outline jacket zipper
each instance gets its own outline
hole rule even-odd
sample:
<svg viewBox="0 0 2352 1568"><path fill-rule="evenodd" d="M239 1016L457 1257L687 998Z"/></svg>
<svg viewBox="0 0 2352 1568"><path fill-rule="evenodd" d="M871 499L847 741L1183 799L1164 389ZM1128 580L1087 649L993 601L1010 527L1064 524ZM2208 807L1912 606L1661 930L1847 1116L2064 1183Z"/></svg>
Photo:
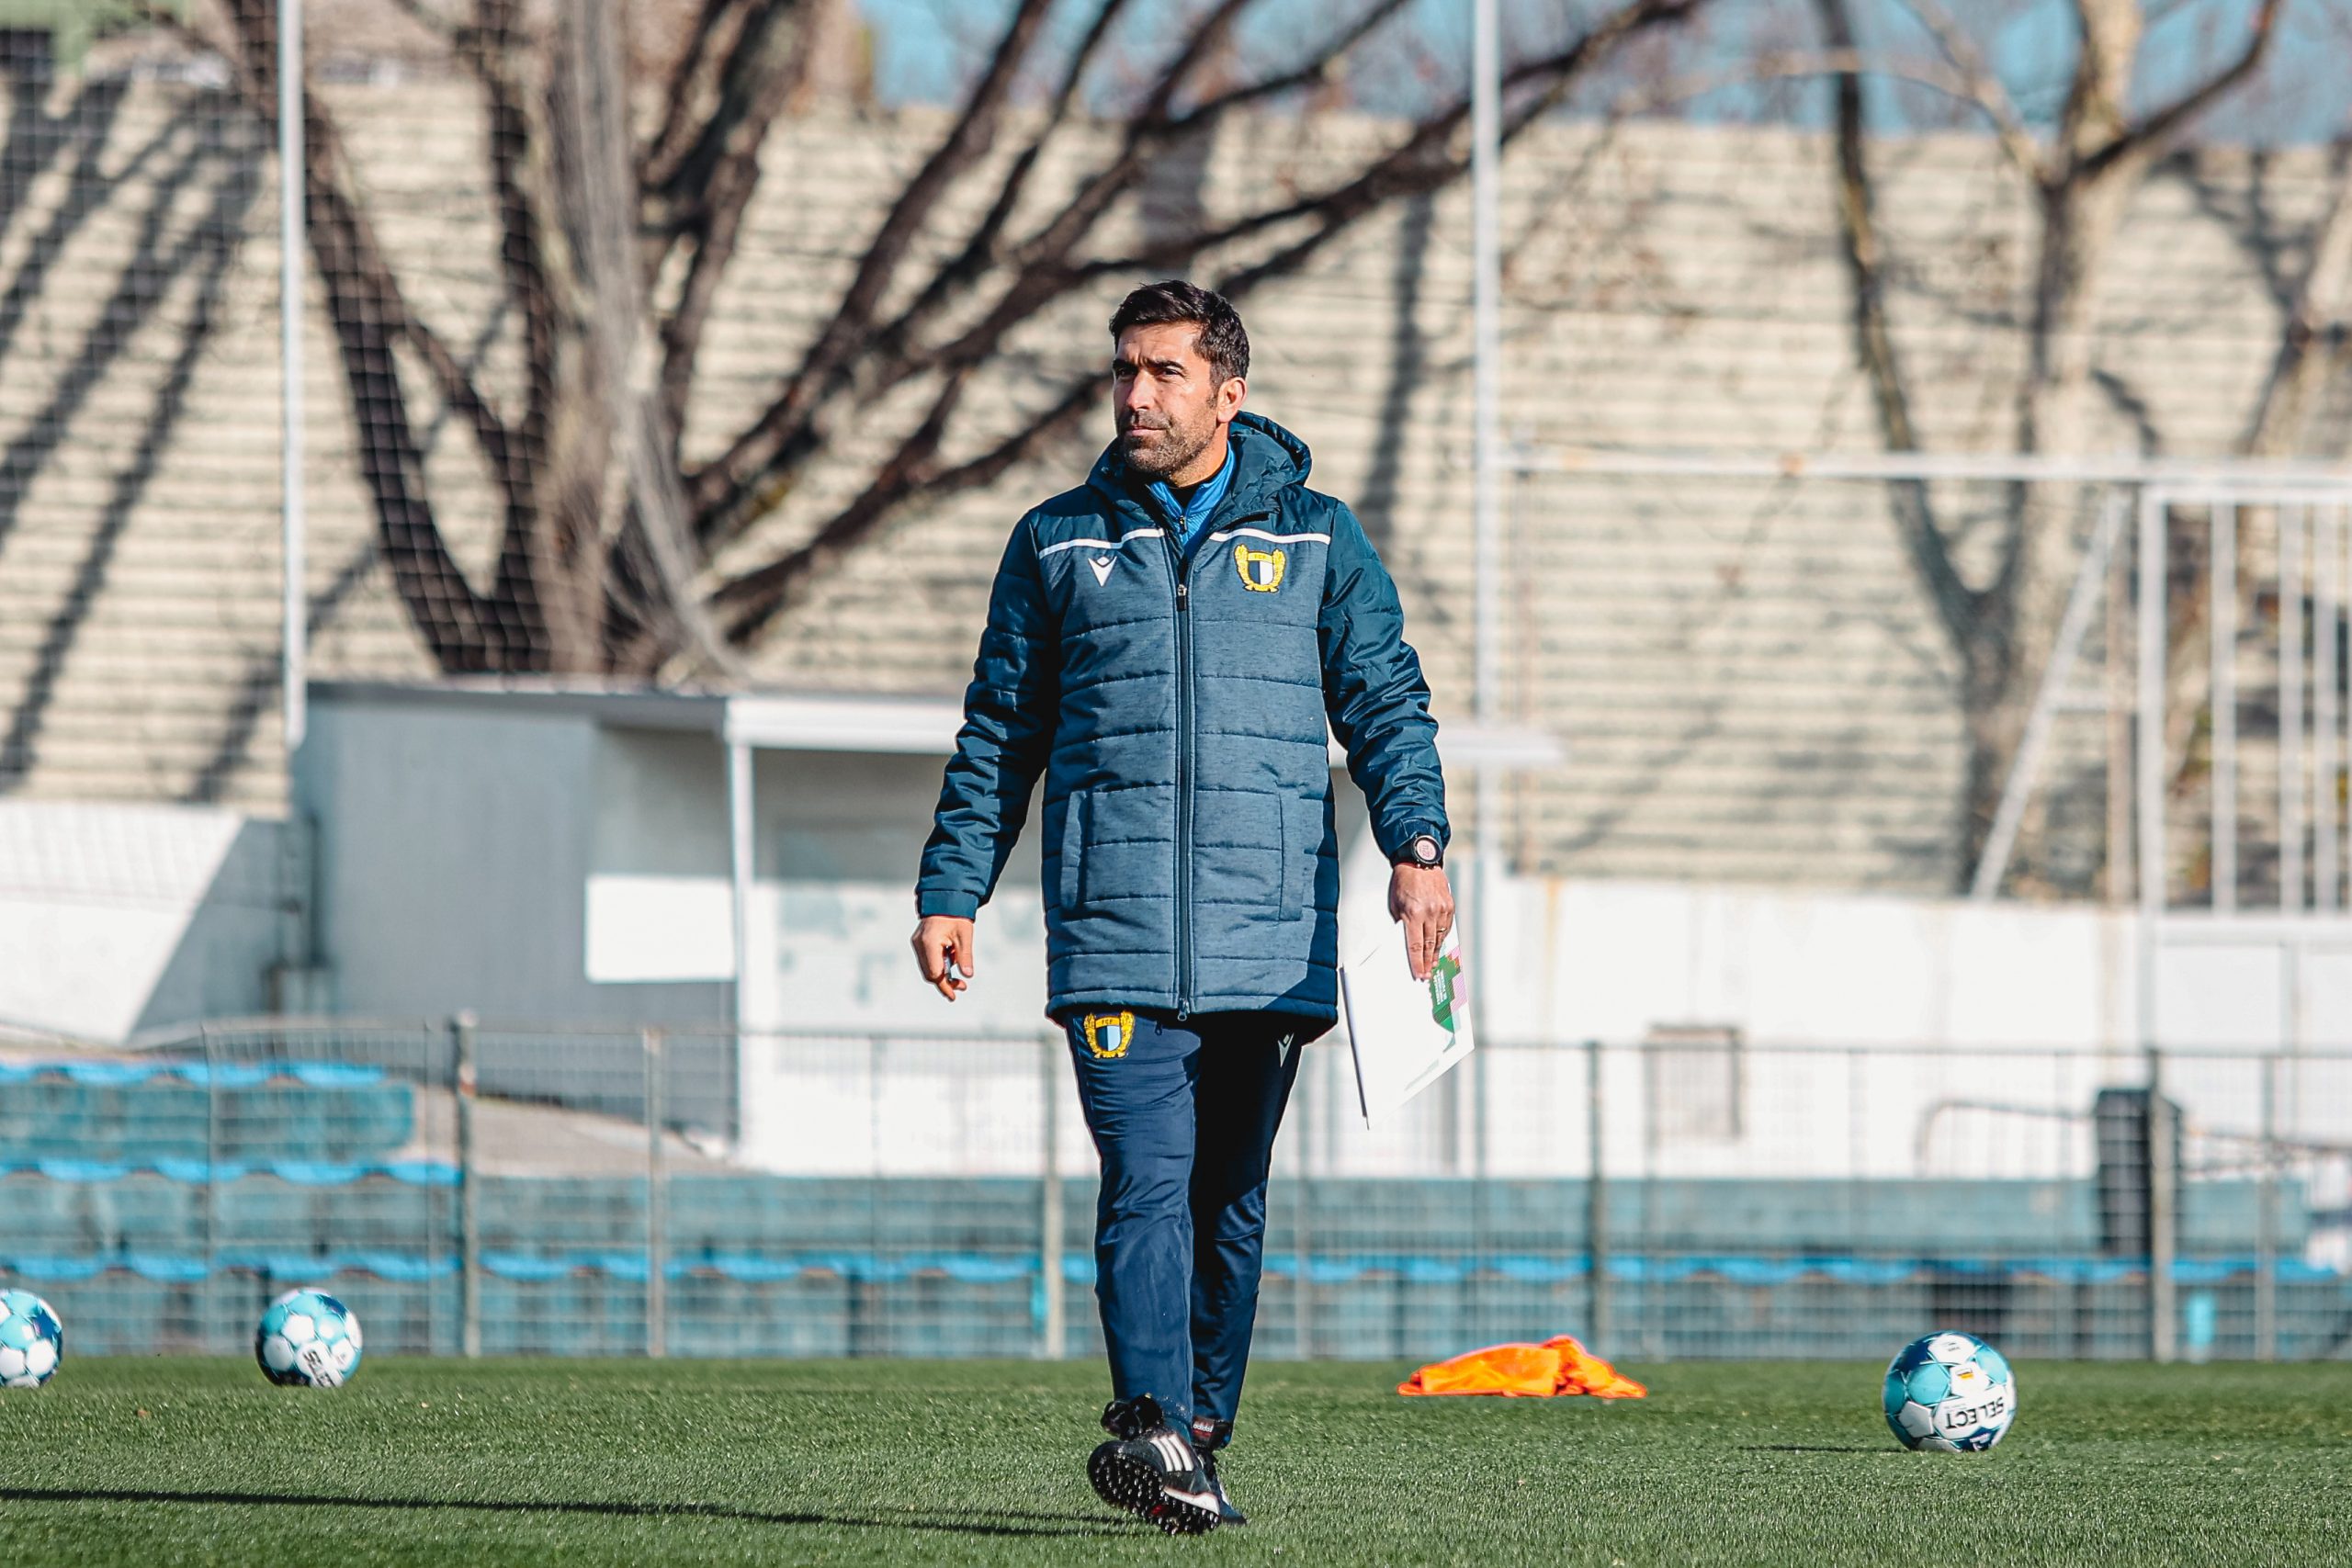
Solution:
<svg viewBox="0 0 2352 1568"><path fill-rule="evenodd" d="M1189 604L1189 577L1199 550L1185 551L1176 540L1182 528L1181 517L1170 520L1165 536L1175 582L1176 633L1175 652L1179 704L1176 766L1178 798L1175 880L1176 911L1176 1016L1180 1022L1190 1018L1193 998L1193 912L1191 886L1194 789L1193 746L1194 706L1192 671L1192 616ZM1234 516L1226 525L1234 527L1272 514L1261 510ZM1200 540L1206 542L1207 523L1204 524Z"/></svg>
<svg viewBox="0 0 2352 1568"><path fill-rule="evenodd" d="M1189 560L1180 553L1176 559L1176 676L1179 691L1177 756L1178 819L1176 840L1176 988L1177 1018L1180 1023L1190 1017L1193 981L1191 870L1193 793L1193 707L1191 666L1192 617L1189 612Z"/></svg>

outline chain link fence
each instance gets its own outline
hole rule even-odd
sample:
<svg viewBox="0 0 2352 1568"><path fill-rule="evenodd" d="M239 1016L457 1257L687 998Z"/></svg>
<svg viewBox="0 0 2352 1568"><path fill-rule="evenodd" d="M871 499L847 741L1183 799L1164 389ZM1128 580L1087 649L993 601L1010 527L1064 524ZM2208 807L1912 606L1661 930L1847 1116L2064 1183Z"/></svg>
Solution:
<svg viewBox="0 0 2352 1568"><path fill-rule="evenodd" d="M0 1053L0 1280L47 1295L85 1353L240 1349L265 1302L296 1284L327 1288L358 1310L374 1348L407 1353L732 1356L1092 1356L1092 1160L1059 1039L481 1028L460 1020L403 1027L266 1021L213 1026L142 1055ZM1276 1155L1258 1347L1270 1357L1414 1359L1564 1330L1636 1359L1876 1356L1928 1327L1968 1329L2028 1358L2310 1359L2352 1354L2352 1056L1767 1046L1699 1034L1637 1043L1491 1045L1388 1128L1363 1129L1344 1045L1312 1046Z"/></svg>

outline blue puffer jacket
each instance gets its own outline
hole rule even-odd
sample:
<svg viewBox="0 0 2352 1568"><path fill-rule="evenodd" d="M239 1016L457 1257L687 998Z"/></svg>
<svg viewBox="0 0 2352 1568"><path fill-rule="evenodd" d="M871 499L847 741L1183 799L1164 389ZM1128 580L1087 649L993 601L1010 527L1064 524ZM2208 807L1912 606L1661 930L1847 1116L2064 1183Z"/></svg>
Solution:
<svg viewBox="0 0 2352 1568"><path fill-rule="evenodd" d="M1044 774L1043 874L1051 1012L1106 1005L1189 1013L1266 1009L1328 1021L1336 1017L1338 864L1329 796L1327 716L1371 806L1376 841L1393 856L1419 833L1447 839L1442 779L1420 662L1404 638L1397 592L1355 517L1343 503L1306 488L1310 454L1287 430L1246 412L1230 428L1237 463L1230 488L1186 560L1142 483L1108 450L1084 485L1036 507L1013 532L999 570L957 743L921 865L918 910L969 918L989 896L1024 821L1034 782Z"/></svg>

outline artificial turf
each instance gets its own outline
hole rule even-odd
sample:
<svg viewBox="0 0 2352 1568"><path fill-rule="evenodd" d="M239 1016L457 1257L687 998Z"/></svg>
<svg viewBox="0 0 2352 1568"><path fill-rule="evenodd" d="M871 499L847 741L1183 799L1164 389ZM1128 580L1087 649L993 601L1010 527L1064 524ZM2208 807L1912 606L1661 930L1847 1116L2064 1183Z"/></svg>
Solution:
<svg viewBox="0 0 2352 1568"><path fill-rule="evenodd" d="M1095 1366L956 1362L461 1362L373 1358L345 1390L321 1394L268 1387L248 1361L72 1359L47 1389L0 1394L0 1563L526 1564L1076 1562L1766 1564L2321 1563L2352 1561L2352 1365L2184 1368L2028 1363L2019 1369L2021 1416L2003 1445L1987 1455L1913 1455L1894 1446L1878 1416L1878 1367L1794 1363L1633 1367L1655 1390L1647 1402L1402 1399L1391 1392L1404 1369L1368 1364L1261 1365L1227 1473L1251 1523L1203 1539L1172 1540L1096 1504L1082 1473L1105 1378Z"/></svg>

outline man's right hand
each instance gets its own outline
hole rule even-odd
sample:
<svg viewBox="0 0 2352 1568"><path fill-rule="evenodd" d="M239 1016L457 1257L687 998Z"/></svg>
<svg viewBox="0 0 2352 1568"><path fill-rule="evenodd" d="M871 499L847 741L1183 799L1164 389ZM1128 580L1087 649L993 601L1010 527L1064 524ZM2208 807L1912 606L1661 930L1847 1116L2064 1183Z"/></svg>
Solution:
<svg viewBox="0 0 2352 1568"><path fill-rule="evenodd" d="M936 915L922 917L910 941L923 978L952 1003L977 973L974 920L966 918Z"/></svg>

